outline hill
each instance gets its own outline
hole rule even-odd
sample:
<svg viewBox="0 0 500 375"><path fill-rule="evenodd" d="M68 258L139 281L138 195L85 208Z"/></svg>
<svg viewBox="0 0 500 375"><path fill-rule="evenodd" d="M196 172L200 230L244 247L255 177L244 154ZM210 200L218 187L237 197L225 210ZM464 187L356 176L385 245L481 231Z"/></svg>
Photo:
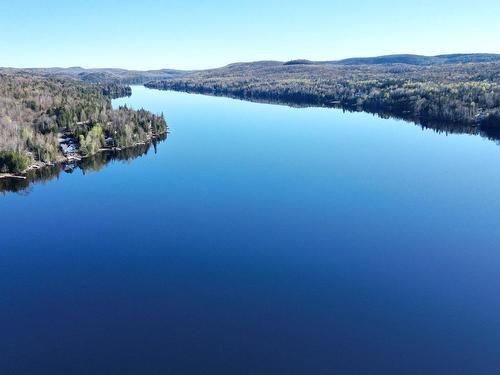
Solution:
<svg viewBox="0 0 500 375"><path fill-rule="evenodd" d="M184 71L169 69L143 71L109 68L86 69L79 67L61 68L55 67L53 68L27 68L23 69L9 68L0 68L0 72L11 74L28 74L41 77L52 78L70 78L92 83L114 83L127 85L134 84L142 84L148 81L175 78L190 72Z"/></svg>
<svg viewBox="0 0 500 375"><path fill-rule="evenodd" d="M427 56L407 54L402 54L398 55L390 55L374 57L360 58L352 58L335 61L318 62L324 64L349 65L398 64L421 65L455 64L466 63L476 63L500 61L500 54L454 54L431 56Z"/></svg>

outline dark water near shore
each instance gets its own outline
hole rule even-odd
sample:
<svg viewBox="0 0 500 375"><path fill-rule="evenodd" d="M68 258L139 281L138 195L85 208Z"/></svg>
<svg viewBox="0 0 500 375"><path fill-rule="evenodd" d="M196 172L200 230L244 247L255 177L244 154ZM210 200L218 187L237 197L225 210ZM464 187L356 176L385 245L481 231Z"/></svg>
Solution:
<svg viewBox="0 0 500 375"><path fill-rule="evenodd" d="M114 101L166 114L172 133L157 149L125 163L114 160L95 173L62 173L45 184L32 184L27 194L8 193L0 197L0 374L498 374L500 368L500 146L479 136L441 134L399 121L380 119L364 113L344 114L339 110L317 108L301 109L244 102L228 99L135 88L132 97Z"/></svg>

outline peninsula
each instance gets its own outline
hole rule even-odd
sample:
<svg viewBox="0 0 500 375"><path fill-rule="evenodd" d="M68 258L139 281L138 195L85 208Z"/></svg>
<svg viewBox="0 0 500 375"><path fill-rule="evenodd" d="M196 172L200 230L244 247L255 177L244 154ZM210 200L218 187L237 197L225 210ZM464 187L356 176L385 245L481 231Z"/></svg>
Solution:
<svg viewBox="0 0 500 375"><path fill-rule="evenodd" d="M22 177L28 170L91 156L101 151L121 149L149 142L167 132L167 125L163 115L156 115L142 109L137 111L124 107L112 110L111 103L112 98L130 95L130 87L114 83L91 83L66 77L46 77L28 72L0 72L0 177Z"/></svg>

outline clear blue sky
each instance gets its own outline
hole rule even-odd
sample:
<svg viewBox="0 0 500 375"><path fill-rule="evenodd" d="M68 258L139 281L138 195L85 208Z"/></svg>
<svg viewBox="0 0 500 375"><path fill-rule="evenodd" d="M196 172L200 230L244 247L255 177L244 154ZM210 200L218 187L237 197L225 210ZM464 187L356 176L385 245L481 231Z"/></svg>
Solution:
<svg viewBox="0 0 500 375"><path fill-rule="evenodd" d="M231 62L268 59L285 60L300 58L324 60L398 53L433 54L464 52L483 52L500 53L500 0L446 0L398 1L394 0L362 1L313 0L306 1L290 0L216 1L92 0L83 1L3 0L0 9L0 66L30 67L67 66L100 67L118 67L136 69L175 68L204 68L221 66Z"/></svg>

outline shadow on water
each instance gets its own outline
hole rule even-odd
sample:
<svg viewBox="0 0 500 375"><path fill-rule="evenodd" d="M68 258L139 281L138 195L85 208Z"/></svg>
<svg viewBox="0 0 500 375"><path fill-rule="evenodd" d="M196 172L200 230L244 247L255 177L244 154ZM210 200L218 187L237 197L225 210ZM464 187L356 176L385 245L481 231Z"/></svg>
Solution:
<svg viewBox="0 0 500 375"><path fill-rule="evenodd" d="M85 158L79 161L70 162L29 171L26 175L26 179L10 178L0 179L0 194L15 193L23 195L29 195L34 184L45 183L58 178L63 173L71 174L77 170L81 170L83 174L100 171L113 161L122 161L127 162L147 154L153 150L156 155L158 144L166 140L167 135L163 135L152 142L148 144L138 145L118 151L107 151L101 152L91 157Z"/></svg>
<svg viewBox="0 0 500 375"><path fill-rule="evenodd" d="M392 119L403 120L409 124L421 127L422 129L431 130L439 134L455 134L459 135L461 134L477 136L481 137L500 145L500 127L496 126L476 125L457 123L443 122L424 120L416 118L407 117L394 115L395 114L380 113L368 112L378 117L385 119ZM348 111L352 113L357 111Z"/></svg>

